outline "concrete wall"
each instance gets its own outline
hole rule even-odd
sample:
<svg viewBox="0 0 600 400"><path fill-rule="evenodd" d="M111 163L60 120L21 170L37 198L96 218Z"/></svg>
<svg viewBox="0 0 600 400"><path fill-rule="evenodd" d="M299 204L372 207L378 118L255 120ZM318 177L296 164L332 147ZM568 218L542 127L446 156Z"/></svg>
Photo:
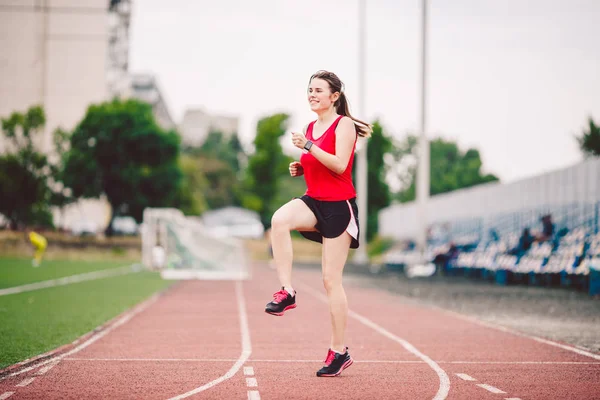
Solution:
<svg viewBox="0 0 600 400"><path fill-rule="evenodd" d="M583 207L574 207L582 213L589 211L583 205L600 202L600 158L592 158L573 166L508 184L491 183L430 197L427 207L428 224L457 221L478 217L488 220L502 213L509 213L529 209L551 210L564 205L579 205ZM415 239L419 228L416 202L394 205L382 210L379 215L379 229L381 235L401 239ZM537 214L531 218L537 218Z"/></svg>

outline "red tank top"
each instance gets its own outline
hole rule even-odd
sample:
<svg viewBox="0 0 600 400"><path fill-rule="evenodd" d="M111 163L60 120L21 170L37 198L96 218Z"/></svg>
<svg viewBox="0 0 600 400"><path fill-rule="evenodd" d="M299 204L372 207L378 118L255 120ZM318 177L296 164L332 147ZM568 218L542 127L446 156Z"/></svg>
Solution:
<svg viewBox="0 0 600 400"><path fill-rule="evenodd" d="M303 153L300 160L304 170L304 174L307 190L305 194L317 200L324 201L339 201L351 199L357 196L352 180L352 170L354 158L354 152L356 144L355 139L353 150L346 169L342 174L338 174L332 171L315 158L311 153ZM313 133L313 128L316 121L311 122L308 126L306 134L307 139L311 140L318 147L328 153L335 154L336 135L335 131L338 124L343 116L339 116L327 130L318 138L314 140Z"/></svg>

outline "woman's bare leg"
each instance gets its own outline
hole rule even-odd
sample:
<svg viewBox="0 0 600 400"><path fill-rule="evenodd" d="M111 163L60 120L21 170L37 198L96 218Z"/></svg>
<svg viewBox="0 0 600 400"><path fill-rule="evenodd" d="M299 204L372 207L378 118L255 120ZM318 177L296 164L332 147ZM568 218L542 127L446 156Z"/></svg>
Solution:
<svg viewBox="0 0 600 400"><path fill-rule="evenodd" d="M299 199L294 199L284 205L275 212L271 221L271 241L274 261L276 266L280 283L284 287L291 287L291 278L293 255L292 242L290 233L292 230L307 231L315 231L315 226L317 222L316 218L313 213L303 201Z"/></svg>
<svg viewBox="0 0 600 400"><path fill-rule="evenodd" d="M349 251L351 240L351 236L345 231L341 236L332 239L328 238L323 238L323 281L329 301L332 328L331 345L331 349L339 353L345 353L345 333L347 322L348 309L346 295L342 283L342 275Z"/></svg>

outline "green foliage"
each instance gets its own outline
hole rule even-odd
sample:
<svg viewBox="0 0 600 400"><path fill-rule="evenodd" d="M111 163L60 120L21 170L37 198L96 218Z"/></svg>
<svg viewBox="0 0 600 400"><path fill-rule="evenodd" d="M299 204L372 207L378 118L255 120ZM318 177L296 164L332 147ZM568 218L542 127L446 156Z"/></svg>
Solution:
<svg viewBox="0 0 600 400"><path fill-rule="evenodd" d="M388 167L385 163L385 155L390 152L393 146L392 140L383 132L383 128L377 120L373 125L372 137L368 139L367 155L368 173L368 198L367 241L371 241L375 236L378 231L378 215L380 210L390 205L391 199L390 189L386 181L386 176L388 171Z"/></svg>
<svg viewBox="0 0 600 400"><path fill-rule="evenodd" d="M386 181L387 174L392 166L386 163L386 155L392 151L393 147L392 139L383 132L383 128L379 121L375 121L372 125L373 129L372 136L368 139L367 148L367 168L368 190L367 207L368 211L367 222L367 241L371 241L378 232L378 215L380 210L388 206L391 202L391 196L389 187ZM353 171L353 181L357 184L356 172L357 172L357 157ZM360 221L365 221L362 217Z"/></svg>
<svg viewBox="0 0 600 400"><path fill-rule="evenodd" d="M482 163L479 152L474 149L469 149L463 153L454 142L438 138L430 141L430 196L498 180L497 176L490 174L482 175L481 171ZM410 186L406 187L398 195L398 199L402 202L413 201L416 197L416 163L417 137L410 136L398 146L399 151L395 154L400 164L404 162L404 158L410 159L404 166L403 176L399 180L403 182L410 182Z"/></svg>
<svg viewBox="0 0 600 400"><path fill-rule="evenodd" d="M203 144L197 148L186 148L183 153L192 160L197 170L193 171L188 169L185 175L186 186L197 193L197 202L206 203L202 210L219 208L227 206L239 206L241 202L241 168L247 158L236 133L228 137L219 132L210 132ZM202 194L203 200L199 201Z"/></svg>
<svg viewBox="0 0 600 400"><path fill-rule="evenodd" d="M47 156L39 151L36 145L42 139L41 134L45 125L46 120L43 108L39 106L32 106L25 113L14 112L7 118L2 120L2 131L7 140L9 150L7 154L0 156L0 212L7 217L13 227L22 224L34 224L46 226L52 226L52 218L49 208L49 204L60 205L65 204L70 200L64 193L64 187L60 181L58 164L50 162ZM53 134L53 140L59 152L65 141L64 131L56 130Z"/></svg>
<svg viewBox="0 0 600 400"><path fill-rule="evenodd" d="M34 216L40 212L34 212L34 208L39 209L47 196L47 188L45 180L26 167L18 157L14 155L8 155L0 157L0 212L13 224L17 224L22 223L27 224L36 223Z"/></svg>
<svg viewBox="0 0 600 400"><path fill-rule="evenodd" d="M276 200L282 176L287 173L289 163L292 159L285 155L280 144L280 138L284 135L288 118L287 114L280 113L261 119L257 125L257 133L254 141L255 151L249 158L247 171L244 183L244 195L242 199L242 206L258 212L265 228L270 227L270 218L279 205Z"/></svg>
<svg viewBox="0 0 600 400"><path fill-rule="evenodd" d="M600 156L600 126L596 125L591 117L588 120L588 125L587 130L584 130L581 136L577 137L578 142L581 150L587 156Z"/></svg>
<svg viewBox="0 0 600 400"><path fill-rule="evenodd" d="M237 134L233 134L228 138L220 132L210 132L205 141L199 149L197 153L206 157L209 157L221 160L226 163L235 174L239 174L241 166L245 159L245 154Z"/></svg>
<svg viewBox="0 0 600 400"><path fill-rule="evenodd" d="M368 243L367 252L369 257L374 257L380 255L384 253L392 247L396 241L395 239L391 238L384 238L377 235Z"/></svg>
<svg viewBox="0 0 600 400"><path fill-rule="evenodd" d="M72 189L74 197L96 198L104 193L112 207L112 219L118 215L130 215L140 222L142 218L143 209L147 207L167 207L175 205L178 199L182 175L178 162L180 137L175 131L165 131L157 125L150 105L137 100L115 100L90 106L86 114L71 136L70 149L64 156L64 181ZM111 233L110 225L107 234Z"/></svg>
<svg viewBox="0 0 600 400"><path fill-rule="evenodd" d="M201 214L209 208L204 194L209 186L206 176L200 168L198 159L191 155L187 154L183 154L179 159L179 163L183 176L182 184L180 190L177 207L186 215L197 215Z"/></svg>

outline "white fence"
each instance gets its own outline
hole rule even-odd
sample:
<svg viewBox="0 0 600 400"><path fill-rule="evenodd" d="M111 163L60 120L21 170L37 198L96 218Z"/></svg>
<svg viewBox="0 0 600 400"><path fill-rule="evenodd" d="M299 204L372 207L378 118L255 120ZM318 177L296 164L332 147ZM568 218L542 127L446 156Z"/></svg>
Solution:
<svg viewBox="0 0 600 400"><path fill-rule="evenodd" d="M573 166L508 184L503 184L494 182L431 197L427 205L427 225L477 218L481 218L483 224L500 214L529 210L550 210L563 206L572 206L582 213L588 212L589 205L600 203L600 158L591 158ZM379 235L399 239L414 239L417 235L419 227L417 204L412 202L393 205L382 210L379 214Z"/></svg>

